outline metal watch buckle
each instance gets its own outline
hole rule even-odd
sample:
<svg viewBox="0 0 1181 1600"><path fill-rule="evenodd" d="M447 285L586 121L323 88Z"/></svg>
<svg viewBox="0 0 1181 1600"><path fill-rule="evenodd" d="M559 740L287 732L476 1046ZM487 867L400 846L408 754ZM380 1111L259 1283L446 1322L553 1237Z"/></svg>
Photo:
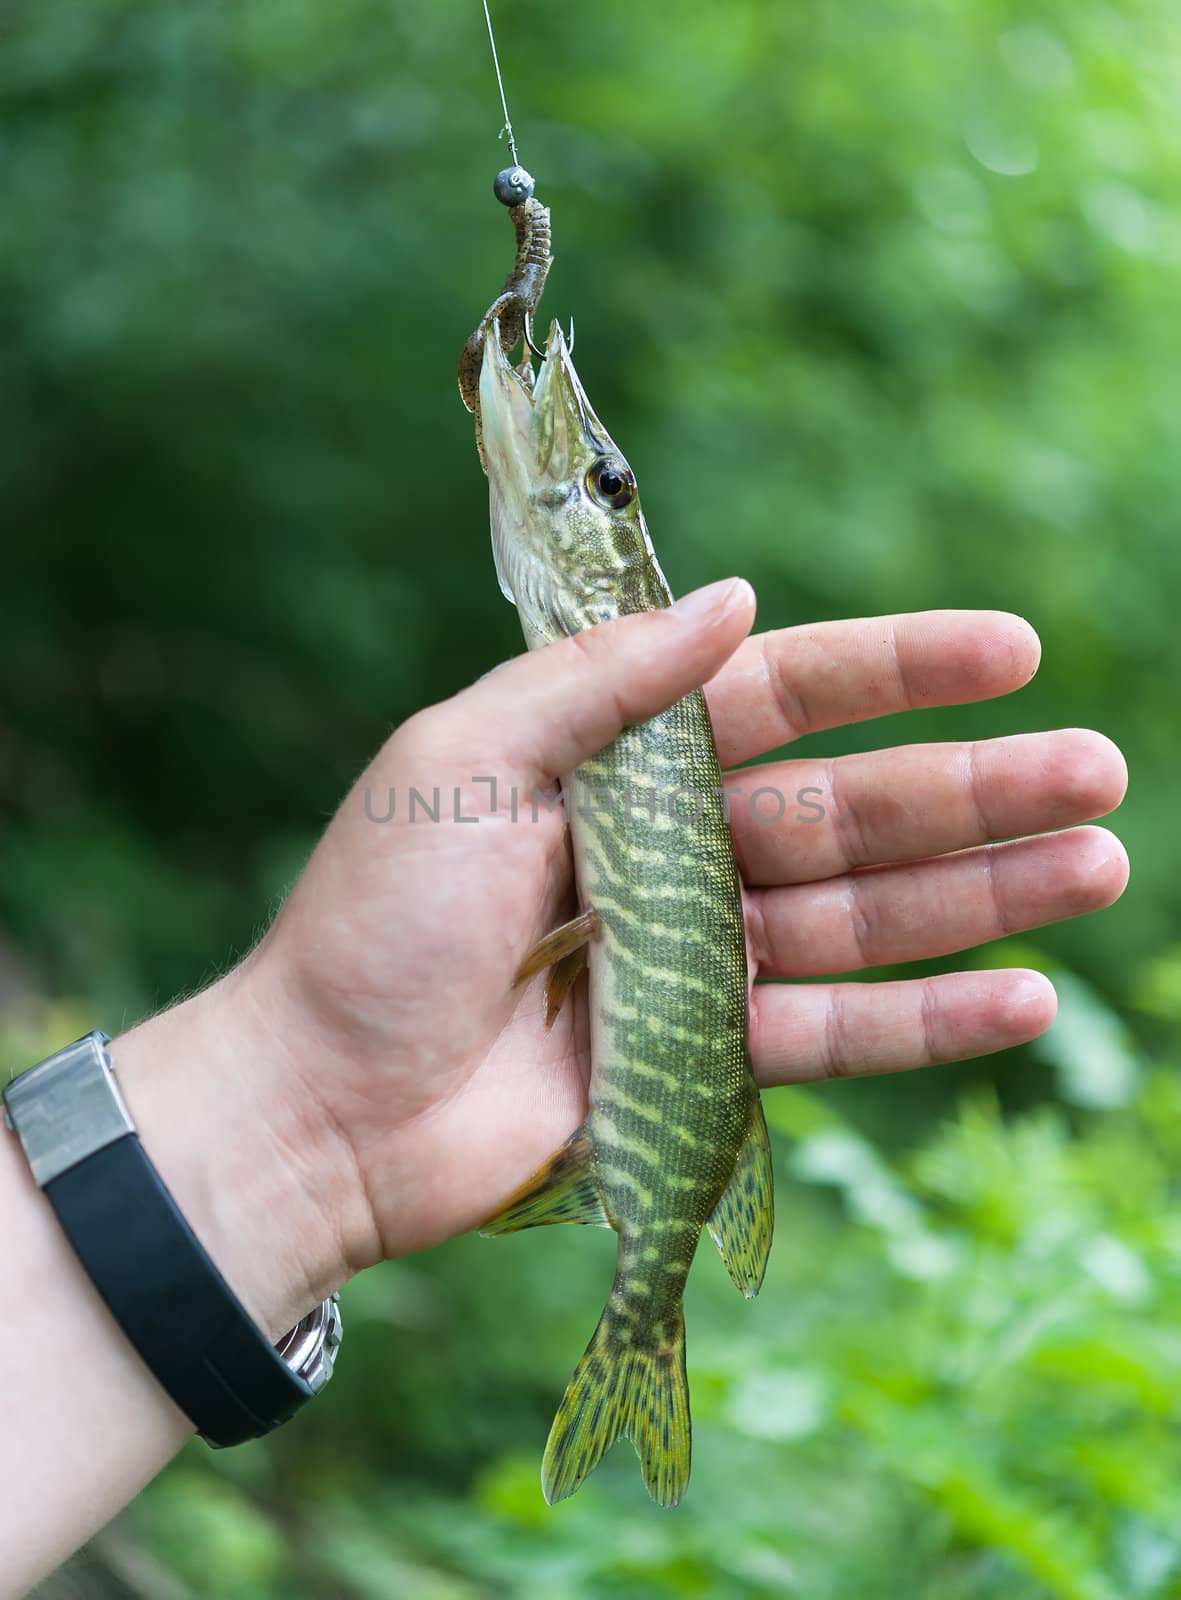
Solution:
<svg viewBox="0 0 1181 1600"><path fill-rule="evenodd" d="M19 1074L3 1091L5 1126L17 1133L36 1182L41 1188L100 1149L136 1131L135 1125L115 1081L113 1063L105 1048L111 1036L96 1030Z"/></svg>

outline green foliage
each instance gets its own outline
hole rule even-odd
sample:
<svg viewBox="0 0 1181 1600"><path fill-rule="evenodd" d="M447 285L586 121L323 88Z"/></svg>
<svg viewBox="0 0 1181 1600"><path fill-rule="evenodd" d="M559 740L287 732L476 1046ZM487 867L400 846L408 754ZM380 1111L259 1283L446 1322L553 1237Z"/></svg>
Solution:
<svg viewBox="0 0 1181 1600"><path fill-rule="evenodd" d="M826 735L824 749L1089 722L1122 740L1134 775L1120 829L1144 869L1121 909L1002 953L1054 971L1064 1019L1042 1048L1000 1068L771 1096L782 1221L765 1292L748 1307L703 1254L687 1306L697 1450L689 1500L669 1517L650 1508L621 1449L574 1501L547 1512L536 1479L549 1418L602 1299L612 1241L583 1233L454 1244L351 1285L345 1358L329 1396L274 1442L222 1456L195 1447L75 1569L98 1592L245 1600L584 1600L642 1595L829 1600L1174 1600L1181 1592L1176 1506L1181 1305L1181 1099L1163 1043L1181 1019L1181 855L1174 793L1181 430L1179 73L1172 8L1161 0L883 0L563 5L504 0L498 17L517 134L556 225L549 311L576 314L582 376L639 474L656 543L676 590L739 570L758 586L764 625L936 605L1005 607L1030 615L1046 642L1040 677L1019 699ZM11 1061L196 985L254 937L349 781L393 723L520 647L490 568L483 483L452 376L459 347L508 266L510 232L488 189L503 153L479 7L470 0L397 7L356 0L153 6L142 0L8 0L1 57L0 514L5 632L0 669L0 994L34 996L4 1038ZM46 1014L40 994L83 997Z"/></svg>

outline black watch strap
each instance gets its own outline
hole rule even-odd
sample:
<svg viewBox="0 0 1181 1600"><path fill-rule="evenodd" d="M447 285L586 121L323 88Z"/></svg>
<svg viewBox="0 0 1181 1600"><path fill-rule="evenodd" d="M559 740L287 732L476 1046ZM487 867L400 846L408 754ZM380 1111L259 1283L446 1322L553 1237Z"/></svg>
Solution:
<svg viewBox="0 0 1181 1600"><path fill-rule="evenodd" d="M323 1304L274 1347L258 1328L195 1236L144 1150L115 1083L105 1035L96 1032L14 1079L5 1092L6 1119L21 1139L35 1177L53 1207L73 1249L121 1328L167 1393L211 1445L230 1445L263 1435L289 1418L327 1382L341 1336L335 1298Z"/></svg>

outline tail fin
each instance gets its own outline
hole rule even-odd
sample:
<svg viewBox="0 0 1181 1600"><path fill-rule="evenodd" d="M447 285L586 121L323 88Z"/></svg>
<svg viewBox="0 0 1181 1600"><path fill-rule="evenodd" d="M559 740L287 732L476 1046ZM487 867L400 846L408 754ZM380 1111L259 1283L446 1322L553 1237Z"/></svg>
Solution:
<svg viewBox="0 0 1181 1600"><path fill-rule="evenodd" d="M630 1438L638 1454L646 1489L663 1508L676 1505L687 1488L690 1473L691 1429L685 1359L683 1314L678 1306L675 1323L662 1330L672 1336L656 1346L626 1343L620 1338L620 1322L609 1306L570 1381L551 1428L542 1468L542 1490L549 1505L574 1494L619 1436Z"/></svg>

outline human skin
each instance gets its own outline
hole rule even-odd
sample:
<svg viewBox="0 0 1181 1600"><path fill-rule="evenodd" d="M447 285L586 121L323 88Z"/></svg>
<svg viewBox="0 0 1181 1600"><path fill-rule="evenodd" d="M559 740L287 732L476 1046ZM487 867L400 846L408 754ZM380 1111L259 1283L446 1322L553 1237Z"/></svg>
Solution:
<svg viewBox="0 0 1181 1600"><path fill-rule="evenodd" d="M750 636L755 602L746 583L727 579L663 612L624 618L515 660L397 729L345 800L266 936L244 961L208 989L115 1040L111 1054L145 1146L203 1243L258 1321L274 1338L360 1269L476 1226L571 1132L585 1113L589 1065L584 1007L578 994L547 1033L542 980L512 987L522 954L574 908L568 852L560 813L531 809L527 798L634 724L705 682L723 767L735 767L808 734L910 708L964 704L1018 690L1035 672L1040 647L1029 624L1002 612L940 612L822 624ZM835 759L783 760L729 776L735 844L743 876L752 978L810 978L945 954L1111 904L1127 882L1123 847L1106 829L1078 826L1118 805L1127 779L1120 752L1100 734L1070 729L980 742L915 746ZM74 1259L12 1138L0 1139L0 1298L21 1314L0 1382L0 1596L20 1595L112 1516L181 1448L193 1429L145 1371ZM1054 990L1038 972L988 969L903 981L759 985L752 993L751 1046L763 1087L953 1061L1004 1049L1039 1035L1054 1018ZM406 815L410 787L442 796L438 823ZM789 801L779 821L749 801L754 788L777 788ZM812 789L823 818L793 797Z"/></svg>

